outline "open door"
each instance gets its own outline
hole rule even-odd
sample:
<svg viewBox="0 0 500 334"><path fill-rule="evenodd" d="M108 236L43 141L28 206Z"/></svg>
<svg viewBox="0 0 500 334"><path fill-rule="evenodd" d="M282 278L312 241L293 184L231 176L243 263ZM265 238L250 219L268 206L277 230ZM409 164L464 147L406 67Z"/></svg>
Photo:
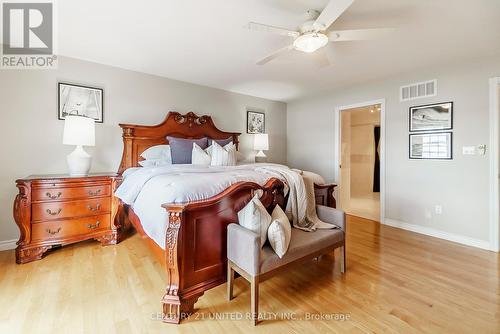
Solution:
<svg viewBox="0 0 500 334"><path fill-rule="evenodd" d="M380 170L381 112L382 104L371 104L369 105L339 110L340 139L339 156L339 188L338 192L339 201L338 206L348 214L376 221L380 221L381 204L380 197L381 185Z"/></svg>

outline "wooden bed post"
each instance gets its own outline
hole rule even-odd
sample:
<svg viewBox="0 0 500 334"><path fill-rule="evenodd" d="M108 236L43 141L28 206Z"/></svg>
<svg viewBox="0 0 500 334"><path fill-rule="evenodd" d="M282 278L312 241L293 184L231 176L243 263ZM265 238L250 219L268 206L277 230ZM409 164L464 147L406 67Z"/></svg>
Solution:
<svg viewBox="0 0 500 334"><path fill-rule="evenodd" d="M182 250L185 242L184 238L183 225L185 222L185 205L169 205L168 210L167 208L169 223L166 234L166 241L165 248L167 275L167 283L166 292L162 299L163 309L163 322L179 324L181 320L189 316L194 310L194 305L203 292L195 293L182 294L183 282L183 275L181 274L182 266Z"/></svg>

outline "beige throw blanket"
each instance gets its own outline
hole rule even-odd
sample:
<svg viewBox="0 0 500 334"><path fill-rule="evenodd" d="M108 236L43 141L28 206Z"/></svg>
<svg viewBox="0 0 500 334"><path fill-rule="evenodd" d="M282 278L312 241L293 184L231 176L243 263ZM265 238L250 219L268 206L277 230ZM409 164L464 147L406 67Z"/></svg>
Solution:
<svg viewBox="0 0 500 334"><path fill-rule="evenodd" d="M314 183L320 184L324 183L324 179L320 175L310 172L293 169L280 165L266 165L258 168L260 170L275 175L280 178L284 178L288 184L289 194L285 212L292 222L294 227L307 231L313 231L317 229L329 229L336 228L336 226L321 221L317 216L314 189Z"/></svg>

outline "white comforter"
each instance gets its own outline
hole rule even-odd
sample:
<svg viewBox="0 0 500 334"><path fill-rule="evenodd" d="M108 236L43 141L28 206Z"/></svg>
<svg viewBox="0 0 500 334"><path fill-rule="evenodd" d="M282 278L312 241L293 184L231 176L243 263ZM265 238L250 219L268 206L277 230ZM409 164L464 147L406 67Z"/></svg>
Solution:
<svg viewBox="0 0 500 334"><path fill-rule="evenodd" d="M275 173L270 173L272 166L289 169L285 166L272 164L251 164L245 165L226 167L200 166L194 165L171 165L160 167L146 167L127 170L124 174L124 180L115 195L125 203L131 205L135 213L140 219L145 233L165 250L165 236L168 223L166 210L160 206L167 203L183 203L207 199L219 194L233 184L244 181L251 181L263 186L271 177L280 177ZM283 182L287 181L282 177Z"/></svg>

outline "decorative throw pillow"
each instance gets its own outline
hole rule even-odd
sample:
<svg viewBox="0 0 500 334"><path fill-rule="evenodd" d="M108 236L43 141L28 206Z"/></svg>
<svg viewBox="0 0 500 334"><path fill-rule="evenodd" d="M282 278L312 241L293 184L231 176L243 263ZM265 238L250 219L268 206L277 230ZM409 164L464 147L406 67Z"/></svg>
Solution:
<svg viewBox="0 0 500 334"><path fill-rule="evenodd" d="M271 215L272 221L268 229L267 236L269 240L271 246L280 259L286 254L290 243L291 237L291 225L286 215L283 211L279 205L276 205Z"/></svg>
<svg viewBox="0 0 500 334"><path fill-rule="evenodd" d="M212 145L211 156L211 166L232 166L236 165L236 146L231 143L223 147L218 144L215 140Z"/></svg>
<svg viewBox="0 0 500 334"><path fill-rule="evenodd" d="M147 149L142 153L141 152L141 157L145 159L146 160L159 159L166 160L171 162L171 155L170 146L168 145L157 145L151 147Z"/></svg>
<svg viewBox="0 0 500 334"><path fill-rule="evenodd" d="M232 137L230 137L226 139L213 139L209 138L208 141L208 145L211 146L214 141L219 144L219 145L224 147L225 146L230 143L233 143L233 141Z"/></svg>
<svg viewBox="0 0 500 334"><path fill-rule="evenodd" d="M192 158L192 164L195 165L202 165L209 166L211 163L211 157L209 153L207 152L208 148L204 150L201 148L195 143L193 143Z"/></svg>
<svg viewBox="0 0 500 334"><path fill-rule="evenodd" d="M271 217L261 202L257 193L244 208L238 212L238 220L240 225L256 233L260 236L260 243L262 248L265 243L267 238L267 232L269 225L271 222Z"/></svg>
<svg viewBox="0 0 500 334"><path fill-rule="evenodd" d="M189 139L179 138L168 136L167 139L169 142L173 164L192 164L192 157L193 143L196 143L200 148L205 149L208 147L208 138L194 139Z"/></svg>

